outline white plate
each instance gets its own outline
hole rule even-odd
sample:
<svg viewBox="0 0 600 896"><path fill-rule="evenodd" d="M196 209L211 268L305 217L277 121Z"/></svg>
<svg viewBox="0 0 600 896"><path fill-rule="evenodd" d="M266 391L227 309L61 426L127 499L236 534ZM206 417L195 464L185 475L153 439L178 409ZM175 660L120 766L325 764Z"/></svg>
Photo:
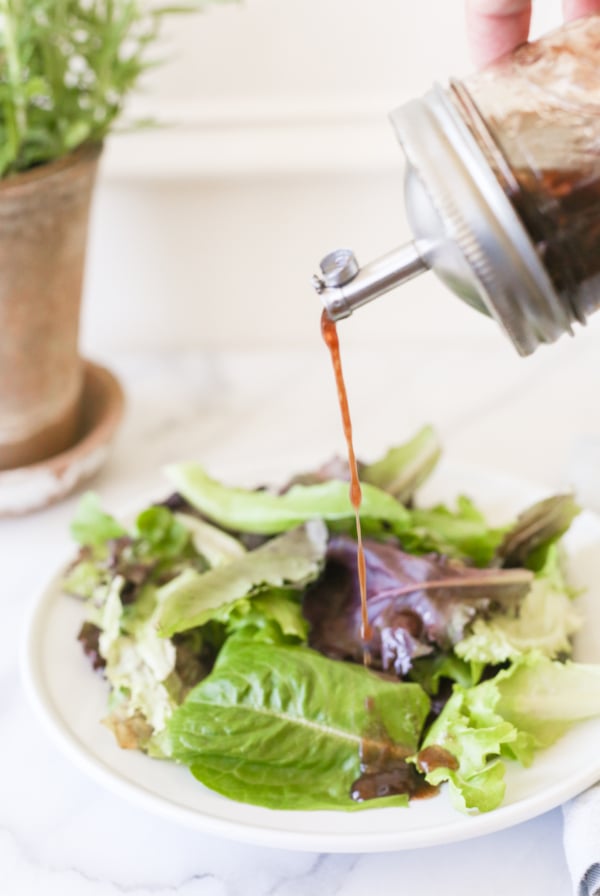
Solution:
<svg viewBox="0 0 600 896"><path fill-rule="evenodd" d="M548 811L600 779L600 719L578 725L553 747L541 753L528 770L509 762L505 803L501 808L486 814L466 816L452 809L445 791L433 799L412 803L408 809L391 808L348 813L275 811L233 802L202 787L185 768L117 748L110 732L99 722L106 710L107 685L93 673L76 639L83 613L82 603L61 594L58 574L38 598L28 624L22 657L24 677L32 702L55 741L76 766L113 792L157 814L196 829L260 845L321 852L379 852L436 845L471 838L503 829ZM587 511L576 520L566 539L573 583L588 590L579 600L587 622L576 644L576 659L587 662L600 662L600 519ZM539 488L480 470L442 466L427 488L427 500L448 500L460 493L470 494L495 519L506 520L540 495Z"/></svg>

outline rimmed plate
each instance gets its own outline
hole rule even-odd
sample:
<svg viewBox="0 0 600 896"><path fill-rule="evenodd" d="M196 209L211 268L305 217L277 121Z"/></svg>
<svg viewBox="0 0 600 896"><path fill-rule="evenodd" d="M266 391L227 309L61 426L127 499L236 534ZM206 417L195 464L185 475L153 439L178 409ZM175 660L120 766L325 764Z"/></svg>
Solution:
<svg viewBox="0 0 600 896"><path fill-rule="evenodd" d="M307 851L332 852L380 852L429 846L463 840L497 831L538 816L579 793L600 778L600 719L579 724L553 747L541 753L528 770L509 763L505 804L488 814L464 815L453 809L445 792L427 801L413 803L408 809L389 808L348 813L275 811L233 802L207 790L182 767L117 748L111 733L99 722L106 710L107 685L93 673L76 640L83 614L83 604L61 593L59 572L37 598L27 626L22 653L22 672L31 701L55 742L77 767L106 788L156 814L200 831L259 845ZM600 662L600 518L586 511L575 522L565 539L573 585L587 590L578 600L586 622L576 642L575 657L583 662ZM495 520L507 520L540 495L540 489L505 476L471 468L460 468L443 464L423 494L427 501L450 500L459 493L470 494Z"/></svg>

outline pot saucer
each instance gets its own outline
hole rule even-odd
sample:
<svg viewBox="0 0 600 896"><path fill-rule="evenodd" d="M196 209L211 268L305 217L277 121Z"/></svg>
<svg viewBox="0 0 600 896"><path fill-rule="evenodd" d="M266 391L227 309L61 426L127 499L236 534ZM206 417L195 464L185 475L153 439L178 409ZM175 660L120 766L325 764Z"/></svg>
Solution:
<svg viewBox="0 0 600 896"><path fill-rule="evenodd" d="M72 447L41 462L22 467L0 471L0 516L18 515L42 508L63 498L98 471L107 458L110 444L123 415L124 397L120 384L109 370L88 360L84 360L84 378L80 432L78 439Z"/></svg>

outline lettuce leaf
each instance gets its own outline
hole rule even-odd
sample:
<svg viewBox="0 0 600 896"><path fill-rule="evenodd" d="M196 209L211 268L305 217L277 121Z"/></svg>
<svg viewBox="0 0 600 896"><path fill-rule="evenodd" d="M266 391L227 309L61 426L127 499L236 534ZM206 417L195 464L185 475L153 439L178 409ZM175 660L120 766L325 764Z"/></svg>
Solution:
<svg viewBox="0 0 600 896"><path fill-rule="evenodd" d="M297 596L284 589L268 589L251 598L243 598L231 604L227 604L216 613L215 620L221 621L225 624L227 636L236 635L277 644L300 642L306 642L308 634L308 623L302 613L302 608Z"/></svg>
<svg viewBox="0 0 600 896"><path fill-rule="evenodd" d="M168 467L166 472L172 483L191 505L212 521L229 531L271 535L286 531L310 520L319 519L326 521L353 520L355 512L350 501L348 483L334 480L310 486L296 485L282 495L264 491L253 491L225 485L212 478L197 464L185 463ZM371 485L365 484L362 491L361 517L388 521L401 529L410 524L410 515L406 508L390 495Z"/></svg>
<svg viewBox="0 0 600 896"><path fill-rule="evenodd" d="M161 589L160 598L161 604L157 624L160 635L166 637L202 625L225 606L245 597L259 593L267 588L288 586L303 587L318 575L323 563L327 540L327 529L321 521L314 520L304 525L287 532L231 562L203 573L188 569Z"/></svg>
<svg viewBox="0 0 600 896"><path fill-rule="evenodd" d="M87 492L80 500L70 527L71 535L79 544L94 547L102 546L109 540L127 535L127 530L112 516L103 511L98 495L92 492Z"/></svg>
<svg viewBox="0 0 600 896"><path fill-rule="evenodd" d="M357 804L350 799L350 789L360 773L360 752L366 741L373 751L398 753L398 764L404 764L405 756L416 749L430 703L419 685L388 683L360 666L333 662L304 647L279 647L232 638L225 646L212 673L190 693L181 707L175 711L168 725L172 757L187 765L203 784L232 799L278 809L351 809L366 806L406 804L405 795Z"/></svg>
<svg viewBox="0 0 600 896"><path fill-rule="evenodd" d="M491 613L517 605L529 590L534 575L528 570L477 569L436 554L414 556L405 552L393 544L364 539L368 616L372 635L367 647L373 666L403 676L408 672L414 659L438 649L447 651L460 642L468 625L482 612ZM361 634L361 601L357 565L357 542L346 536L334 536L329 541L325 573L304 597L304 613L311 624L310 644L324 654L337 659L351 659L361 663L364 646Z"/></svg>
<svg viewBox="0 0 600 896"><path fill-rule="evenodd" d="M478 567L489 566L503 538L506 528L492 528L472 501L467 496L458 496L455 511L441 504L428 509L416 508L411 511L411 528L400 536L406 551L432 551L454 557L470 559Z"/></svg>
<svg viewBox="0 0 600 896"><path fill-rule="evenodd" d="M435 467L441 455L441 447L439 439L433 427L425 426L408 442L393 447L379 460L370 464L361 463L358 468L361 482L369 483L390 494L403 503L408 503L418 488L427 478Z"/></svg>
<svg viewBox="0 0 600 896"><path fill-rule="evenodd" d="M144 720L149 727L144 732L144 748L152 732L162 730L176 703L175 697L171 690L169 680L175 668L176 652L172 642L159 638L156 631L153 616L157 593L154 588L145 587L144 611L137 616L130 612L125 631L125 610L120 596L124 583L123 577L115 576L102 607L98 610L90 606L88 616L100 627L99 650L105 661L104 673L116 696L114 709L105 722L117 733L127 729L127 719L134 719L136 730L138 718ZM131 731L127 730L127 736L131 736Z"/></svg>
<svg viewBox="0 0 600 896"><path fill-rule="evenodd" d="M210 567L216 567L235 559L245 554L246 549L240 541L221 529L189 514L181 513L176 513L175 517L190 533L195 548L206 560Z"/></svg>
<svg viewBox="0 0 600 896"><path fill-rule="evenodd" d="M561 568L557 544L548 548L544 566L536 573L532 586L520 605L517 613L500 614L488 619L478 618L472 623L469 634L454 647L456 654L467 661L485 664L501 664L508 660L515 660L529 651L536 651L550 658L570 655L572 650L571 638L581 625L581 617L573 603L571 592L566 582Z"/></svg>
<svg viewBox="0 0 600 896"><path fill-rule="evenodd" d="M521 513L514 524L506 533L496 552L498 564L506 567L517 566L527 566L532 569L538 570L545 564L547 551L568 529L580 510L571 494L552 496L536 503Z"/></svg>
<svg viewBox="0 0 600 896"><path fill-rule="evenodd" d="M440 457L441 449L439 439L433 427L425 426L407 442L390 448L382 458L370 464L358 461L358 469L360 481L374 486L390 494L402 503L408 504L417 489L431 473ZM350 481L350 469L347 459L336 455L316 469L294 475L280 491L285 494L295 485L313 485L332 480Z"/></svg>
<svg viewBox="0 0 600 896"><path fill-rule="evenodd" d="M531 764L536 750L550 746L575 723L600 714L600 666L558 662L530 652L494 677L472 688L466 688L456 685L452 696L426 735L422 749L414 758L417 767L423 767L420 758L426 748L435 746L447 751L453 761L427 771L426 778L433 786L448 781L452 801L461 810L489 811L501 804L504 794L505 759L514 759L525 765Z"/></svg>

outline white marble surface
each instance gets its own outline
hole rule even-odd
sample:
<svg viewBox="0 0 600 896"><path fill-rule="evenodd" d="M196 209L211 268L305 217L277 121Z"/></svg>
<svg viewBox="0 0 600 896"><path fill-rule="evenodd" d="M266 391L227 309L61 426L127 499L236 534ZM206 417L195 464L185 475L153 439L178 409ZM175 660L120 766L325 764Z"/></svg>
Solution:
<svg viewBox="0 0 600 896"><path fill-rule="evenodd" d="M562 850L560 810L505 832L459 845L385 855L347 856L304 854L249 847L194 833L146 814L100 789L74 769L49 741L25 700L18 673L18 648L25 613L64 550L76 496L58 506L22 519L0 521L0 551L2 575L0 645L0 892L9 896L147 896L304 896L352 895L377 890L433 896L502 896L509 892L525 896L566 896L571 886ZM368 458L404 437L426 420L439 426L450 458L494 467L556 487L578 476L570 458L593 467L589 438L600 437L595 398L600 372L594 338L564 343L526 362L518 361L498 337L480 348L413 345L400 352L355 351L346 358L358 453ZM342 445L327 359L318 344L313 351L257 354L131 356L103 359L120 375L130 398L127 415L108 464L92 484L108 507L116 509L149 490L161 492L160 466L183 456L199 458L219 475L257 476L325 458Z"/></svg>

